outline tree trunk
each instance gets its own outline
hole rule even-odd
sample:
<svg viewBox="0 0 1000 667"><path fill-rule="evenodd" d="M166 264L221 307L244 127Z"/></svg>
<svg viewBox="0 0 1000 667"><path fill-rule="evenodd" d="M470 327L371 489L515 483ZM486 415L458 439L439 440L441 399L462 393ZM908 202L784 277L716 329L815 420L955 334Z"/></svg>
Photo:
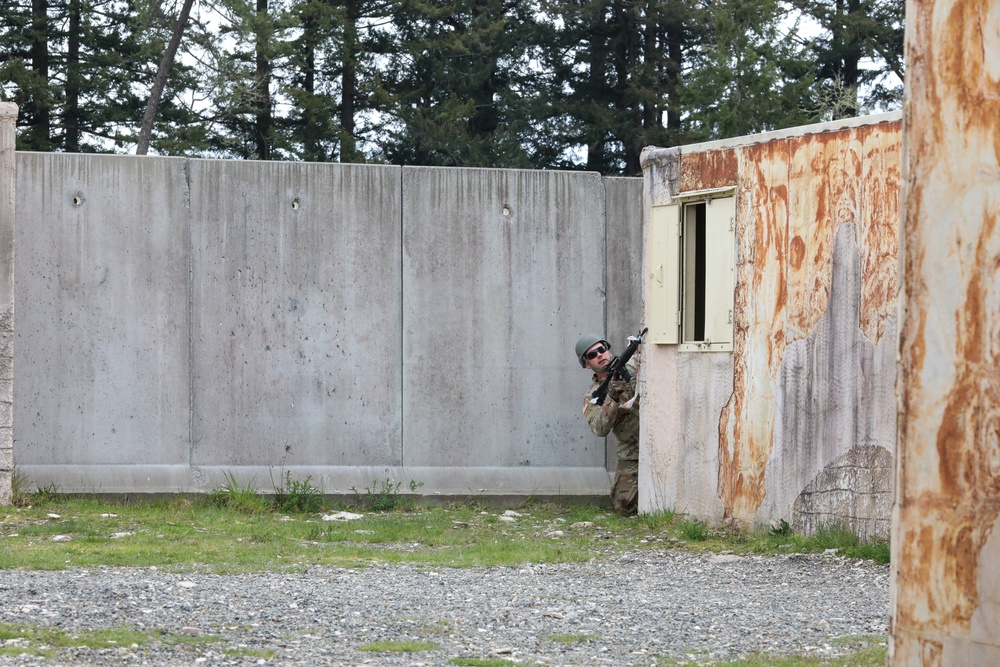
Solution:
<svg viewBox="0 0 1000 667"><path fill-rule="evenodd" d="M607 25L604 12L605 10L603 2L597 2L592 5L593 13L590 24L588 63L589 67L588 77L591 97L586 103L601 105L605 103L604 97L607 86L606 69L608 65L607 40ZM586 170L607 173L607 141L606 128L595 125L587 130L588 141Z"/></svg>
<svg viewBox="0 0 1000 667"><path fill-rule="evenodd" d="M150 142L154 120L158 109L170 70L188 20L191 8L194 0L184 0L172 37L162 58L157 75L146 106L139 135L136 154L141 155L147 154Z"/></svg>
<svg viewBox="0 0 1000 667"><path fill-rule="evenodd" d="M255 117L255 132L256 154L258 159L267 160L271 159L270 133L272 123L270 89L271 73L268 47L271 31L266 28L267 24L268 0L257 0L256 5L257 16L256 55L256 75L257 91L255 102L257 109Z"/></svg>
<svg viewBox="0 0 1000 667"><path fill-rule="evenodd" d="M342 95L340 109L341 142L340 151L340 162L345 163L358 161L357 143L355 133L356 129L355 116L357 89L357 60L358 56L357 31L358 10L356 0L346 0L346 19L344 31L342 85Z"/></svg>
<svg viewBox="0 0 1000 667"><path fill-rule="evenodd" d="M31 134L35 136L34 148L38 150L51 150L51 115L49 98L41 90L47 90L49 79L48 20L48 0L32 0L31 58L32 70L39 82L39 90L32 102L25 111L25 115L30 119Z"/></svg>
<svg viewBox="0 0 1000 667"><path fill-rule="evenodd" d="M81 27L80 0L69 0L69 32L67 38L67 75L65 92L66 96L65 135L64 147L67 153L76 153L80 151L80 130L79 97L81 87L80 64L80 33Z"/></svg>

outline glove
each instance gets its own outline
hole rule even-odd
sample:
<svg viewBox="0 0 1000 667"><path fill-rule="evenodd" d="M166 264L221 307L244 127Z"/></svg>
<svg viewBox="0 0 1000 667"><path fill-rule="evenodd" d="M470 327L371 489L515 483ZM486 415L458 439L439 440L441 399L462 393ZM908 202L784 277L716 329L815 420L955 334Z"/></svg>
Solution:
<svg viewBox="0 0 1000 667"><path fill-rule="evenodd" d="M621 402L619 399L628 389L627 385L624 381L616 380L610 383L608 392L608 396L617 402Z"/></svg>

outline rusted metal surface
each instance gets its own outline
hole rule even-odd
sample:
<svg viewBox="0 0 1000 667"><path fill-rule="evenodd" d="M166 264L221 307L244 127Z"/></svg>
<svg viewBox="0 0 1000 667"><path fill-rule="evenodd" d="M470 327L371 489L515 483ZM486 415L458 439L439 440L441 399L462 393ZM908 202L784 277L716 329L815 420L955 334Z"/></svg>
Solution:
<svg viewBox="0 0 1000 667"><path fill-rule="evenodd" d="M889 657L892 665L1000 665L1000 405L1000 97L1000 5L982 0L946 0L939 2L909 2L907 9L907 98L904 111L907 120L903 168L906 195L903 222L902 274L904 306L900 345L899 449L893 529L892 632Z"/></svg>
<svg viewBox="0 0 1000 667"><path fill-rule="evenodd" d="M840 224L854 224L862 263L861 330L875 343L880 342L895 311L895 266L898 213L898 149L900 125L899 121L841 131L794 137L732 149L738 161L738 222L739 256L735 316L735 372L733 396L719 419L719 489L727 516L746 521L754 519L768 492L765 476L775 439L777 396L780 392L780 373L787 345L809 336L826 311L830 295L833 237ZM723 184L705 178L685 180L689 164L704 165L684 155L681 169L683 182L694 182L703 189ZM716 156L709 164L728 163ZM833 459L846 452L830 452Z"/></svg>
<svg viewBox="0 0 1000 667"><path fill-rule="evenodd" d="M720 149L681 155L682 164L680 172L680 192L686 192L736 185L738 173L737 153L731 149Z"/></svg>
<svg viewBox="0 0 1000 667"><path fill-rule="evenodd" d="M682 193L737 185L738 264L734 316L734 351L728 364L706 364L702 357L655 346L647 351L647 376L645 469L646 511L683 505L698 516L760 522L797 516L804 527L845 519L861 534L885 534L891 480L885 469L870 475L858 461L890 461L895 443L894 384L900 121L898 116L789 130L764 136L674 149L650 149L644 155L647 205L661 205ZM706 414L722 385L733 386L728 399L718 403L715 429L679 415ZM705 471L713 470L717 497L713 500L689 488L684 479L706 479ZM691 379L707 372L697 384L714 389L704 395L693 389ZM841 284L834 291L832 279L839 261ZM708 455L708 443L715 445L715 455Z"/></svg>

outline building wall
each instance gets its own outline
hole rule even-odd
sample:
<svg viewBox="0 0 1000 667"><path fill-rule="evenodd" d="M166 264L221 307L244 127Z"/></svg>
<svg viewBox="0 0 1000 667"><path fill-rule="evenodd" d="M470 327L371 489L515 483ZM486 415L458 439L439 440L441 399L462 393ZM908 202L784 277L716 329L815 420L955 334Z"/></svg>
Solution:
<svg viewBox="0 0 1000 667"><path fill-rule="evenodd" d="M1000 374L1000 68L1000 4L963 0L906 3L907 84L904 105L903 181L905 193L901 255L902 295L899 376L899 439L893 516L890 665L944 667L1000 664Z"/></svg>
<svg viewBox="0 0 1000 667"><path fill-rule="evenodd" d="M26 306L16 320L15 464L32 482L70 492L153 493L208 490L224 483L228 474L268 491L285 469L333 494L380 487L388 478L431 495L516 495L604 496L609 492L608 443L591 435L579 412L589 379L573 358L573 344L584 331L625 331L639 324L641 253L630 245L641 235L641 180L604 179L593 173L197 160L174 158L18 153L17 299Z"/></svg>
<svg viewBox="0 0 1000 667"><path fill-rule="evenodd" d="M17 106L10 103L0 102L0 506L9 503L12 495L13 471L13 385L14 349L14 230L15 199L14 195L15 139L14 127L17 115Z"/></svg>
<svg viewBox="0 0 1000 667"><path fill-rule="evenodd" d="M645 511L672 509L707 519L763 523L783 519L806 533L823 524L846 523L860 534L888 534L891 499L891 464L895 438L896 256L899 196L900 115L890 114L675 149L647 149L644 154L646 207L672 203L682 192L736 186L737 264L733 352L683 352L673 345L647 345L644 354L644 417L640 469L640 507Z"/></svg>

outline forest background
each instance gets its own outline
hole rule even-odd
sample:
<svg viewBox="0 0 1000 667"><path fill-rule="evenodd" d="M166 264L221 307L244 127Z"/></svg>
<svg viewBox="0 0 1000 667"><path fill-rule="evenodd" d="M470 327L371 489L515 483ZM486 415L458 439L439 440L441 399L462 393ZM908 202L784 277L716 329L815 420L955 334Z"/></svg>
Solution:
<svg viewBox="0 0 1000 667"><path fill-rule="evenodd" d="M0 100L18 103L17 150L124 153L267 160L548 169L586 169L606 175L641 175L640 152L647 145L668 147L901 108L903 79L903 0L7 0L0 8Z"/></svg>

